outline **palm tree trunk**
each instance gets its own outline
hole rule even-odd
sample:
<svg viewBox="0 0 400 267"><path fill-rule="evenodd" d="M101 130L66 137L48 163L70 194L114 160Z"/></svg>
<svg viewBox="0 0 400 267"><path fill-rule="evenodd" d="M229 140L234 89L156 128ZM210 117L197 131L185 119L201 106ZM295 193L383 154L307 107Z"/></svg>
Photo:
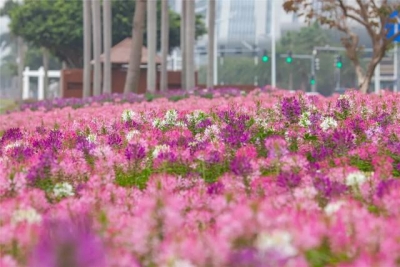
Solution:
<svg viewBox="0 0 400 267"><path fill-rule="evenodd" d="M92 57L91 54L91 37L92 33L91 28L91 4L90 0L83 0L83 6L84 28L84 61L83 84L83 97L89 97L91 93L91 62L90 62Z"/></svg>
<svg viewBox="0 0 400 267"><path fill-rule="evenodd" d="M214 51L215 31L215 10L216 4L215 0L209 0L208 11L209 9L208 20L208 58L207 79L207 87L209 88L213 88L214 86L214 68L217 66L214 66L214 55L215 51Z"/></svg>
<svg viewBox="0 0 400 267"><path fill-rule="evenodd" d="M186 17L185 19L187 23L185 27L186 35L186 74L185 72L186 78L186 90L190 90L194 89L195 85L195 69L194 54L195 32L195 0L187 0L186 7Z"/></svg>
<svg viewBox="0 0 400 267"><path fill-rule="evenodd" d="M103 28L104 34L103 32L104 42L104 62L103 77L104 75L103 84L103 93L111 93L112 78L111 71L112 73L111 59L112 33L111 25L112 23L112 19L111 0L103 0Z"/></svg>
<svg viewBox="0 0 400 267"><path fill-rule="evenodd" d="M139 88L141 58L142 54L143 39L144 23L145 25L146 0L136 0L135 5L135 11L133 19L132 39L129 63L125 85L124 89L124 93L127 93L131 91L137 93Z"/></svg>
<svg viewBox="0 0 400 267"><path fill-rule="evenodd" d="M101 28L100 5L100 1L96 0L92 1L92 10L93 14L92 18L93 28L93 39L94 61L94 66L93 87L93 95L100 95L101 93L101 64L100 60L101 50Z"/></svg>
<svg viewBox="0 0 400 267"><path fill-rule="evenodd" d="M49 64L49 51L45 48L43 46L42 51L43 66L44 72L44 78L43 85L44 99L47 99L49 95L49 80L48 76Z"/></svg>
<svg viewBox="0 0 400 267"><path fill-rule="evenodd" d="M168 0L162 0L162 6L161 23L162 21L161 28L162 26L161 33L161 45L162 59L161 72L160 91L166 91L168 88L168 79L167 66L169 42L169 13Z"/></svg>
<svg viewBox="0 0 400 267"><path fill-rule="evenodd" d="M147 54L148 52L147 60L148 58L147 67L147 87L146 89L150 92L154 93L156 89L156 64L155 60L156 56L157 29L157 0L148 0L147 7Z"/></svg>
<svg viewBox="0 0 400 267"><path fill-rule="evenodd" d="M187 14L186 5L186 0L182 0L182 4L181 8L182 10L181 14L180 33L180 40L181 60L181 88L184 89L187 87L186 84L186 33L186 23L187 25L186 18L186 12Z"/></svg>

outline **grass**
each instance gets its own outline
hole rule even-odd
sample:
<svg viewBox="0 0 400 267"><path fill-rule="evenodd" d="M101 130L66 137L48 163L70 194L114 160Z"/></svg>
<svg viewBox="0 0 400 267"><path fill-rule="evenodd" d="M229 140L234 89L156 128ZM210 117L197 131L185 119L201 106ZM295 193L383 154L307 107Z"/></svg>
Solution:
<svg viewBox="0 0 400 267"><path fill-rule="evenodd" d="M0 114L3 114L7 111L15 109L17 107L17 103L14 100L10 99L0 99Z"/></svg>

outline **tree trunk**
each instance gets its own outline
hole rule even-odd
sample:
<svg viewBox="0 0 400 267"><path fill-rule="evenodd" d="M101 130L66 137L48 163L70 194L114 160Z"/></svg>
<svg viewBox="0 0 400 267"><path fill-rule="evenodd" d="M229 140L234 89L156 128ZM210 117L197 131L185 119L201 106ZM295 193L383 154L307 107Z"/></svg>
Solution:
<svg viewBox="0 0 400 267"><path fill-rule="evenodd" d="M111 25L112 23L112 17L111 0L103 0L103 26L104 48L104 56L103 77L104 75L103 82L103 93L107 94L111 94L112 78L112 74L111 76L112 70L111 59L112 33Z"/></svg>
<svg viewBox="0 0 400 267"><path fill-rule="evenodd" d="M18 49L18 83L17 81L20 99L20 103L22 103L23 99L23 73L25 65L25 59L26 47L22 38L23 37L18 37L17 41Z"/></svg>
<svg viewBox="0 0 400 267"><path fill-rule="evenodd" d="M89 97L90 95L91 76L92 66L90 62L92 55L92 36L91 13L91 4L90 0L83 0L83 97Z"/></svg>
<svg viewBox="0 0 400 267"><path fill-rule="evenodd" d="M187 5L186 0L182 0L182 4L181 7L182 11L181 13L180 34L180 40L181 60L181 89L185 89L187 88L186 83L186 24L187 26L186 17L186 12L187 14L186 5Z"/></svg>
<svg viewBox="0 0 400 267"><path fill-rule="evenodd" d="M186 74L185 72L186 78L186 90L190 90L194 89L195 85L195 68L194 55L195 33L195 0L188 0L186 4L186 20L187 24L185 29L186 33Z"/></svg>
<svg viewBox="0 0 400 267"><path fill-rule="evenodd" d="M208 8L209 12L208 16L208 58L207 79L207 87L209 88L213 88L214 86L214 68L217 66L214 66L214 44L216 36L215 35L215 8L216 4L215 0L209 0L209 4Z"/></svg>
<svg viewBox="0 0 400 267"><path fill-rule="evenodd" d="M148 52L147 59L148 59L147 66L147 88L146 88L149 92L154 93L156 89L156 64L155 60L156 56L157 28L157 0L148 0L147 5L147 54Z"/></svg>
<svg viewBox="0 0 400 267"><path fill-rule="evenodd" d="M96 0L92 0L92 11L93 17L92 15L93 23L93 40L94 60L94 64L93 87L93 95L96 96L101 94L101 64L100 60L101 50L101 26L100 5L100 1Z"/></svg>
<svg viewBox="0 0 400 267"><path fill-rule="evenodd" d="M131 91L137 93L139 84L140 76L140 70L141 58L143 42L143 35L145 20L146 4L146 0L136 0L135 5L135 13L133 19L132 39L129 63L124 90L124 93L127 93Z"/></svg>
<svg viewBox="0 0 400 267"><path fill-rule="evenodd" d="M44 99L47 99L49 95L49 80L48 76L49 66L49 51L45 48L43 46L42 51L43 66L44 72L43 90L44 92Z"/></svg>
<svg viewBox="0 0 400 267"><path fill-rule="evenodd" d="M169 13L168 0L162 0L162 5L161 26L161 45L162 59L161 72L160 91L166 91L168 88L168 75L167 70L168 58L169 36Z"/></svg>

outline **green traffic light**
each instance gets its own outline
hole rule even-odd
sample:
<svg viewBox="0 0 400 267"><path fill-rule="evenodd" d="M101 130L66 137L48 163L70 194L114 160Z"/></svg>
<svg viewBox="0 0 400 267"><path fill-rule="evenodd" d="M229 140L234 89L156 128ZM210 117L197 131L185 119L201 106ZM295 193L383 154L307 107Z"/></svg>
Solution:
<svg viewBox="0 0 400 267"><path fill-rule="evenodd" d="M263 62L267 62L269 60L268 56L263 56L262 59Z"/></svg>
<svg viewBox="0 0 400 267"><path fill-rule="evenodd" d="M310 80L310 83L311 85L315 85L315 79L311 79L313 80Z"/></svg>
<svg viewBox="0 0 400 267"><path fill-rule="evenodd" d="M337 62L336 67L340 69L340 67L341 69L343 65L342 62Z"/></svg>
<svg viewBox="0 0 400 267"><path fill-rule="evenodd" d="M292 58L291 57L287 57L286 60L286 62L290 64L291 62L292 64Z"/></svg>

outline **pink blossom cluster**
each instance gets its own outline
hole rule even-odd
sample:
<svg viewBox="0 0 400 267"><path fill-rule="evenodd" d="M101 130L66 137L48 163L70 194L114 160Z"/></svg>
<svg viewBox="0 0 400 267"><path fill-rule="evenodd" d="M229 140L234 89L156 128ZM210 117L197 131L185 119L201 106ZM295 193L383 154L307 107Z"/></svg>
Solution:
<svg viewBox="0 0 400 267"><path fill-rule="evenodd" d="M400 126L398 113L400 100L399 94L363 95L354 92L328 98L281 91L260 92L256 90L246 95L230 97L215 94L213 99L192 96L173 103L161 97L151 102L92 105L78 109L27 110L0 116L0 266L161 266L165 267L240 266L400 266Z"/></svg>

